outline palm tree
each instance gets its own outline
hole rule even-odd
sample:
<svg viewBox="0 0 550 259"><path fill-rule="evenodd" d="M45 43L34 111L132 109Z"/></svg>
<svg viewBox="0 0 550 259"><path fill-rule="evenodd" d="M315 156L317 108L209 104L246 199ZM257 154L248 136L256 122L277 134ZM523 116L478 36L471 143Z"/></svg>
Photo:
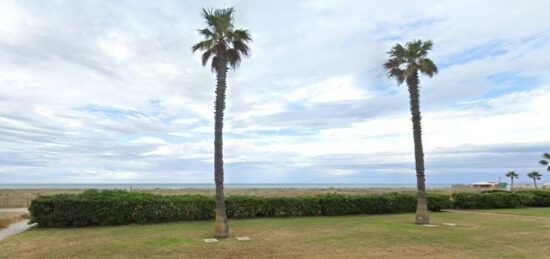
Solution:
<svg viewBox="0 0 550 259"><path fill-rule="evenodd" d="M550 172L550 153L544 153L543 156L543 160L541 160L540 159L539 164L544 166L548 168L545 169Z"/></svg>
<svg viewBox="0 0 550 259"><path fill-rule="evenodd" d="M204 9L202 14L207 23L207 27L198 31L205 38L191 48L193 52L202 51L202 64L204 67L211 58L211 69L216 75L217 79L216 90L215 111L214 170L216 190L215 228L214 237L224 238L228 236L229 229L227 221L227 216L225 207L224 188L223 184L224 180L223 153L223 119L225 106L226 88L226 78L229 67L236 69L241 61L241 56L248 56L249 50L247 43L252 40L248 31L243 29L234 29L233 20L234 8L223 9L209 10Z"/></svg>
<svg viewBox="0 0 550 259"><path fill-rule="evenodd" d="M536 181L541 179L542 175L538 172L537 171L533 171L533 172L527 174L527 176L533 179L535 188L537 188L537 183Z"/></svg>
<svg viewBox="0 0 550 259"><path fill-rule="evenodd" d="M510 178L511 180L511 187L510 189L513 193L514 191L514 177L516 180L519 176L515 171L511 171L507 173L506 172L505 176Z"/></svg>
<svg viewBox="0 0 550 259"><path fill-rule="evenodd" d="M418 194L417 199L416 224L429 224L429 218L425 187L424 160L421 131L421 121L419 93L419 72L431 78L438 72L436 65L427 56L433 45L431 41L415 40L407 43L404 47L400 44L396 44L388 53L390 58L385 62L384 67L387 71L388 77L396 78L398 85L407 82L410 99L410 108L412 115L413 131L415 154L417 184Z"/></svg>

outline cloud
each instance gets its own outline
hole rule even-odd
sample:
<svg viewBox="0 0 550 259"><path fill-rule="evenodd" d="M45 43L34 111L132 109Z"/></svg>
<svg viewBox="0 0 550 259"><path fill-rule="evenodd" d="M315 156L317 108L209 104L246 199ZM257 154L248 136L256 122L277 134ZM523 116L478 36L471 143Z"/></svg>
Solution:
<svg viewBox="0 0 550 259"><path fill-rule="evenodd" d="M338 76L329 78L313 84L304 86L297 89L289 94L283 97L286 98L290 101L302 101L316 103L347 101L360 100L366 98L366 92L356 88L353 77L348 75L346 76Z"/></svg>
<svg viewBox="0 0 550 259"><path fill-rule="evenodd" d="M330 174L334 176L345 176L357 174L357 172L353 170L337 169L335 169L331 171Z"/></svg>
<svg viewBox="0 0 550 259"><path fill-rule="evenodd" d="M407 89L386 78L382 65L392 44L418 38L434 40L435 46L430 55L440 67L440 73L432 79L421 77L421 97L428 182L463 182L494 179L509 169L534 170L541 152L548 152L550 128L543 118L550 113L548 104L550 80L547 72L550 32L547 1L533 1L528 3L471 1L451 3L428 1L405 3L398 1L377 2L361 1L248 2L234 1L236 24L252 31L251 55L238 70L229 72L224 151L228 182L414 182L414 161ZM201 7L219 7L219 2L185 2L161 1L142 3L123 1L107 4L66 1L54 3L3 1L0 7L0 182L210 182L212 177L214 76L208 67L202 67L199 55L191 53L190 46L201 38L195 30L204 26L200 13Z"/></svg>

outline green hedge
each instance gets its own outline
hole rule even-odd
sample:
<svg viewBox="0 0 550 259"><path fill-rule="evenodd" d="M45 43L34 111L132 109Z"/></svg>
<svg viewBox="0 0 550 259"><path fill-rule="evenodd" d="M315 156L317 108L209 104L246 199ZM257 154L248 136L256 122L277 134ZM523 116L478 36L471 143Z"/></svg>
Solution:
<svg viewBox="0 0 550 259"><path fill-rule="evenodd" d="M31 216L31 221L43 227L76 227L96 225L116 225L138 223L147 223L213 219L215 202L213 197L197 195L163 196L144 193L109 190L98 191L92 190L79 194L63 194L51 196L41 196L33 200L29 209ZM270 197L248 196L231 196L226 199L227 214L231 218L239 218L334 215L373 214L408 212L414 212L416 208L416 196L411 194L394 193L377 195L342 195L334 194L306 197ZM550 192L538 191L520 191L515 193L505 192L465 193L454 193L452 197L436 194L428 194L428 205L431 212L449 208L466 209L482 209L528 207L545 207L550 206Z"/></svg>
<svg viewBox="0 0 550 259"><path fill-rule="evenodd" d="M517 193L523 196L525 200L524 202L526 206L533 207L550 207L550 191L519 191Z"/></svg>
<svg viewBox="0 0 550 259"><path fill-rule="evenodd" d="M427 195L428 203L428 207L430 211L439 211L443 209L449 209L453 207L453 204L450 196L438 194L432 194L428 193Z"/></svg>
<svg viewBox="0 0 550 259"><path fill-rule="evenodd" d="M41 196L33 200L29 208L31 215L31 222L38 223L39 226L57 227L72 226L105 225L116 225L134 223L164 222L178 220L198 220L214 218L213 206L214 202L213 198L197 195L171 196L164 196L142 193L119 191L96 191L92 190L79 194L63 194L51 196Z"/></svg>
<svg viewBox="0 0 550 259"><path fill-rule="evenodd" d="M193 220L202 220L214 218L214 197L195 195L165 196L116 190L105 190L101 191L91 190L80 194L63 194L51 196L41 196L33 200L29 209L32 217L31 221L43 227L76 227L96 225L116 225L136 223L148 223ZM269 197L247 196L231 196L226 199L227 212L229 217L236 218L331 215L372 214L407 212L414 212L416 207L416 196L411 194L389 193L390 194L353 196L332 194L309 197ZM452 207L449 197L441 195L430 194L428 198L429 209L433 211Z"/></svg>
<svg viewBox="0 0 550 259"><path fill-rule="evenodd" d="M507 192L493 192L471 193L456 193L452 195L453 203L453 208L464 209L487 209L506 208L529 207L546 207L550 206L550 192L542 191L519 191L515 193Z"/></svg>

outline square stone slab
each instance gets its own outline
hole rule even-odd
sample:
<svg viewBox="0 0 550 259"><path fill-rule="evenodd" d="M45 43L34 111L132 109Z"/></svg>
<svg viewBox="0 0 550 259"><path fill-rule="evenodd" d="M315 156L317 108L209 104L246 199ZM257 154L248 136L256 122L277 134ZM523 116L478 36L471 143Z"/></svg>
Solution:
<svg viewBox="0 0 550 259"><path fill-rule="evenodd" d="M421 226L428 227L436 227L436 225L428 224L424 224Z"/></svg>
<svg viewBox="0 0 550 259"><path fill-rule="evenodd" d="M442 223L443 225L450 226L456 226L456 224L452 223Z"/></svg>
<svg viewBox="0 0 550 259"><path fill-rule="evenodd" d="M208 239L204 239L202 240L206 243L214 243L218 242L218 239L214 238L206 238Z"/></svg>
<svg viewBox="0 0 550 259"><path fill-rule="evenodd" d="M237 237L235 238L239 241L249 241L252 239L248 237Z"/></svg>

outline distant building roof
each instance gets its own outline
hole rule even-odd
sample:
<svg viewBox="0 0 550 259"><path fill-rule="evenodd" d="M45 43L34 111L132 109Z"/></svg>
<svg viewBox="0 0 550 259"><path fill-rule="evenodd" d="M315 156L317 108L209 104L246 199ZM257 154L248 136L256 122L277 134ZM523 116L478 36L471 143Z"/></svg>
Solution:
<svg viewBox="0 0 550 259"><path fill-rule="evenodd" d="M476 182L471 185L478 186L493 186L497 184L494 182L489 182L479 181L481 182Z"/></svg>

